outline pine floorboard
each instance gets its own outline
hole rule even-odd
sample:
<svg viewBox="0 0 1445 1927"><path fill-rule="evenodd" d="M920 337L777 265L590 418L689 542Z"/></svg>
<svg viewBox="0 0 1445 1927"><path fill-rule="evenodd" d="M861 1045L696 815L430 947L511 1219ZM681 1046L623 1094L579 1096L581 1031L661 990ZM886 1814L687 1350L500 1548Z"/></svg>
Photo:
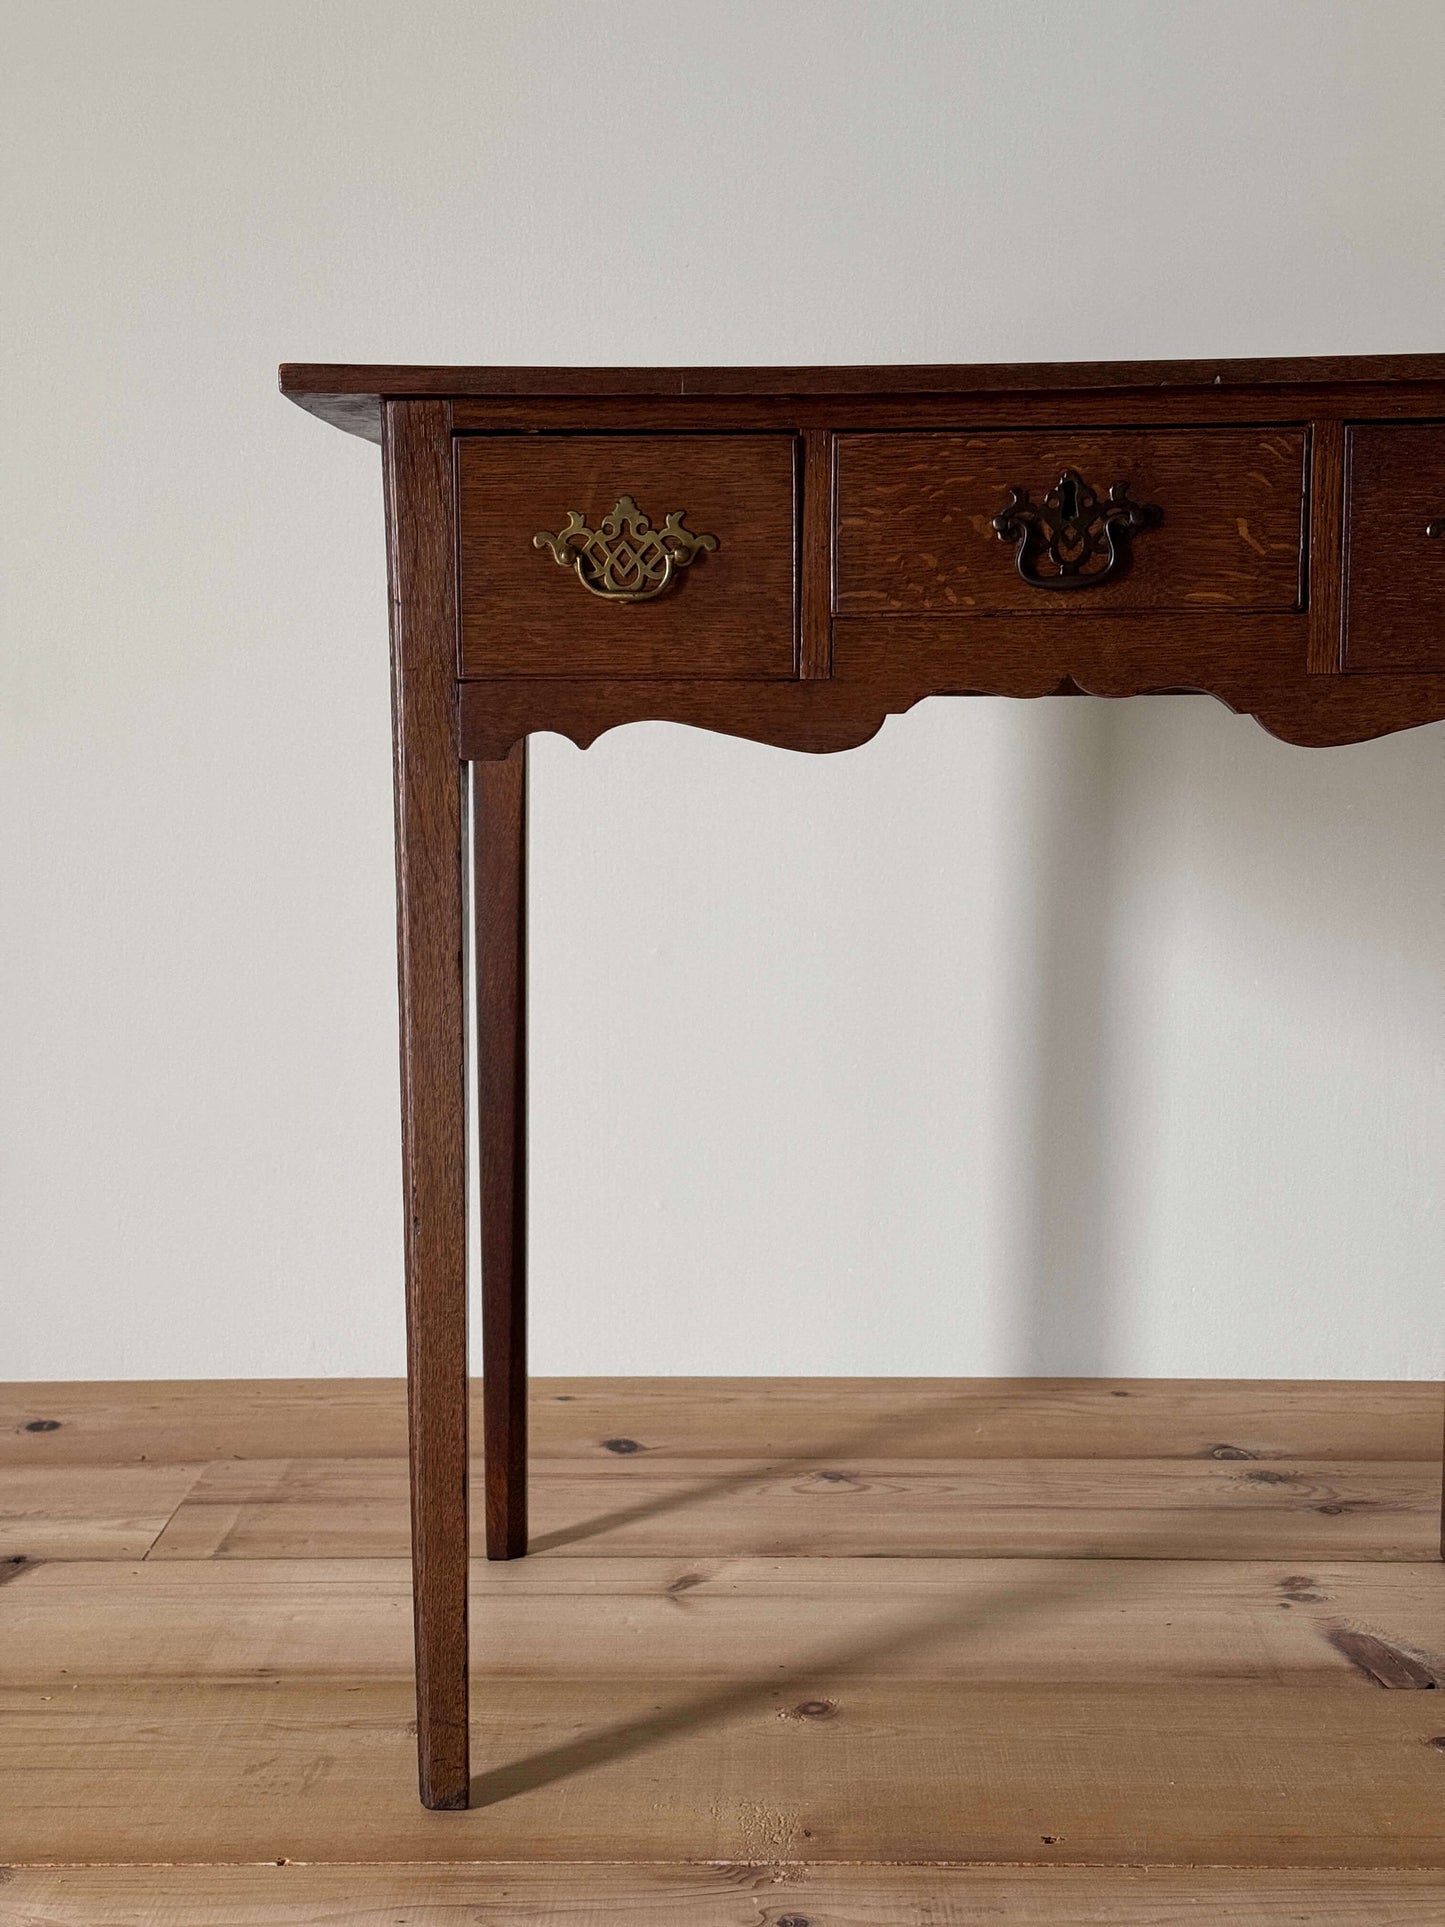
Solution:
<svg viewBox="0 0 1445 1927"><path fill-rule="evenodd" d="M427 1814L415 1803L404 1473L392 1382L0 1387L0 1922L6 1927L249 1927L570 1921L581 1927L816 1927L1303 1922L1332 1927L1445 1922L1445 1693L1445 1568L1437 1561L1439 1393L1421 1386L1069 1382L629 1380L537 1384L536 1552L523 1563L473 1566L474 1806L464 1815Z"/></svg>
<svg viewBox="0 0 1445 1927"><path fill-rule="evenodd" d="M500 1862L481 1867L296 1866L25 1869L0 1891L7 1927L545 1927L824 1927L1302 1927L1441 1927L1441 1887L1435 1873L1313 1873L1309 1871L933 1867L836 1867L594 1863L574 1869Z"/></svg>
<svg viewBox="0 0 1445 1927"><path fill-rule="evenodd" d="M535 1378L530 1386L532 1456L583 1459L622 1444L669 1458L753 1456L920 1458L1256 1458L1436 1460L1441 1448L1442 1405L1439 1387L1428 1381L1059 1379L671 1378ZM100 1464L240 1458L403 1458L406 1450L405 1386L401 1379L0 1382L0 1464ZM480 1388L474 1388L474 1419L480 1419Z"/></svg>

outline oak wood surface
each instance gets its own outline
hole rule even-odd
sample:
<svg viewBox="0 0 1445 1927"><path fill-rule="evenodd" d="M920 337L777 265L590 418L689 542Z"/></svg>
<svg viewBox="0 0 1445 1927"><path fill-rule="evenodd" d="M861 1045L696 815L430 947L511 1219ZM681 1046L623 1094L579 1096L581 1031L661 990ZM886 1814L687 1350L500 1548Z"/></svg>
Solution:
<svg viewBox="0 0 1445 1927"><path fill-rule="evenodd" d="M1445 354L1210 359L1072 363L686 368L549 368L374 364L282 364L280 392L353 433L374 432L368 411L384 395L448 397L692 397L777 396L788 397L1012 394L1031 391L1103 393L1231 387L1360 387L1445 381Z"/></svg>
<svg viewBox="0 0 1445 1927"><path fill-rule="evenodd" d="M933 695L1207 692L1291 743L1322 748L1445 719L1445 661L1437 653L1433 582L1396 568L1393 504L1435 491L1434 469L1404 473L1445 411L1445 358L1425 356L1231 362L879 369L583 370L287 367L284 392L362 433L386 394L447 396L465 464L489 465L493 492L471 517L464 668L487 687L463 690L461 752L492 760L531 731L554 728L584 746L606 729L637 720L672 720L816 753L861 745L893 714ZM803 455L797 655L785 665L764 632L776 538L747 557L746 575L708 605L690 582L635 613L647 622L608 628L605 609L573 611L532 573L529 531L509 520L530 467L571 463L586 445L681 450L765 445L768 436L801 438ZM1037 456L1079 467L1127 446L1135 490L1168 498L1160 527L1141 533L1118 580L1076 596L1044 595L984 558L1001 488L1048 484L1012 470ZM1349 422L1396 426L1383 510L1362 509L1354 542L1367 550L1357 667L1370 679L1337 676L1344 524L1342 436ZM822 614L824 469L834 443L842 447L837 621ZM943 448L993 449L979 473L934 475ZM947 609L958 627L920 652L906 622ZM1016 627L984 642L964 617L993 612ZM1295 612L1267 638L1242 626L1275 610ZM1308 465L1309 541L1300 543L1300 470ZM1177 619L1203 607L1212 621L1183 633ZM849 467L868 484L850 507ZM849 635L864 608L879 627Z"/></svg>
<svg viewBox="0 0 1445 1927"><path fill-rule="evenodd" d="M799 558L800 643L798 672L803 680L826 678L831 674L831 617L833 602L833 532L835 509L834 437L826 428L810 424L803 430Z"/></svg>
<svg viewBox="0 0 1445 1927"><path fill-rule="evenodd" d="M482 437L459 437L457 451L461 675L465 677L614 675L791 678L797 673L796 441L790 436L616 437ZM594 531L622 497L630 494L656 530L671 511L684 512L689 531L716 537L717 548L697 557L656 600L629 605L602 600L532 541L538 531L560 532L574 508Z"/></svg>
<svg viewBox="0 0 1445 1927"><path fill-rule="evenodd" d="M1350 427L1346 441L1347 510L1344 666L1351 673L1445 672L1445 424L1363 424Z"/></svg>
<svg viewBox="0 0 1445 1927"><path fill-rule="evenodd" d="M841 432L1052 429L1155 424L1171 428L1186 419L1197 426L1273 425L1293 421L1403 420L1441 416L1442 384L1400 381L1358 386L1211 386L1186 389L1163 387L1099 391L1041 388L1032 392L1003 390L921 394L855 393L826 396L629 397L608 395L453 398L454 421L458 432L496 433L701 432L801 432L811 427Z"/></svg>
<svg viewBox="0 0 1445 1927"><path fill-rule="evenodd" d="M527 750L525 740L502 762L473 765L473 895L475 946L477 1099L483 1364L484 1502L485 1543L490 1558L506 1559L524 1554L528 1540L527 1231Z"/></svg>
<svg viewBox="0 0 1445 1927"><path fill-rule="evenodd" d="M1022 614L1048 619L1198 608L1291 610L1301 606L1306 438L1301 428L1213 429L1152 427L1147 430L1099 429L1076 432L842 436L837 444L836 607L840 613ZM1127 484L1131 500L1160 510L1159 526L1143 529L1127 547L1127 566L1114 578L1071 593L1050 593L1020 578L1012 544L1001 541L991 525L1018 485L1037 505L1069 469L1079 472L1103 503L1114 485ZM1218 647L1228 650L1228 625L1221 625Z"/></svg>
<svg viewBox="0 0 1445 1927"><path fill-rule="evenodd" d="M282 364L280 391L406 395L545 394L722 395L739 394L828 395L848 393L961 393L1049 389L1102 390L1225 385L1351 385L1416 380L1445 382L1445 354L1411 353L1331 356L1172 358L1112 361L1009 363L802 364L770 366L541 367L516 365Z"/></svg>
<svg viewBox="0 0 1445 1927"><path fill-rule="evenodd" d="M468 1419L464 903L462 783L455 704L455 588L450 409L445 402L388 402L383 411L383 459L391 614L404 1221L412 1538L416 1608L416 1680L420 1785L427 1806L454 1807L466 1799L468 1722L466 1664Z"/></svg>
<svg viewBox="0 0 1445 1927"><path fill-rule="evenodd" d="M1309 612L1308 669L1315 674L1336 674L1342 669L1342 609L1343 591L1345 423L1334 418L1317 419L1312 429L1309 475L1307 583Z"/></svg>
<svg viewBox="0 0 1445 1927"><path fill-rule="evenodd" d="M834 625L835 677L794 683L639 680L506 679L461 685L462 753L475 758L498 758L526 733L550 728L585 748L609 729L640 720L673 721L815 754L856 747L874 737L888 718L931 696L985 694L1034 699L1062 691L1116 697L1199 691L1256 720L1280 740L1314 748L1353 743L1445 719L1445 675L1399 674L1352 678L1308 674L1304 625L1296 616L1234 616L1230 623L1230 646L1208 665L1183 653L1184 634L1197 617L1172 615L1165 624L1140 623L1137 636L1121 637L1115 621L1102 628L1085 615L1064 624L1000 617L970 628L968 652L959 651L957 631L923 618L839 618ZM1283 668L1282 639L1288 634L1297 670ZM1041 630L1052 640L1048 649L1031 647ZM1032 635L1021 637L1010 625L1026 625Z"/></svg>

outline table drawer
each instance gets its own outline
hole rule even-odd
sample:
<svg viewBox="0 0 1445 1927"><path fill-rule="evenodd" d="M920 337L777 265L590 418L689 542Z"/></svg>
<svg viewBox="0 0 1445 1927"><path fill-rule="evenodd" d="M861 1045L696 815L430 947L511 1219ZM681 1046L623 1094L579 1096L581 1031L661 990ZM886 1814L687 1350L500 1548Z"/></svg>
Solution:
<svg viewBox="0 0 1445 1927"><path fill-rule="evenodd" d="M1068 614L1199 609L1277 611L1302 607L1308 437L1303 427L1223 429L1173 428L849 435L838 440L835 608L839 614Z"/></svg>
<svg viewBox="0 0 1445 1927"><path fill-rule="evenodd" d="M1358 424L1347 429L1346 574L1344 667L1354 672L1445 672L1445 424L1428 424Z"/></svg>
<svg viewBox="0 0 1445 1927"><path fill-rule="evenodd" d="M797 443L793 436L481 436L457 438L461 677L546 676L791 679L797 665Z"/></svg>

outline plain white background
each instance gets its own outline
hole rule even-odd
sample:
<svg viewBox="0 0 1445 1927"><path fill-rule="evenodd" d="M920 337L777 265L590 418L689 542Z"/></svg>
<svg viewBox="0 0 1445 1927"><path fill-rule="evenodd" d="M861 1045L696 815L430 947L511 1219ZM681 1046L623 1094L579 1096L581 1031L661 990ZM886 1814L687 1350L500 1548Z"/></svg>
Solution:
<svg viewBox="0 0 1445 1927"><path fill-rule="evenodd" d="M274 366L283 359L567 363L938 361L1445 349L1445 13L1436 0L1113 0L641 3L6 0L3 21L5 456L0 464L5 756L0 1377L395 1373L402 1361L388 702L378 453L277 399ZM1328 753L1285 748L1204 697L1118 703L930 702L854 753L816 760L655 724L615 732L586 754L547 737L534 757L534 1365L539 1371L1433 1375L1441 1370L1443 727Z"/></svg>

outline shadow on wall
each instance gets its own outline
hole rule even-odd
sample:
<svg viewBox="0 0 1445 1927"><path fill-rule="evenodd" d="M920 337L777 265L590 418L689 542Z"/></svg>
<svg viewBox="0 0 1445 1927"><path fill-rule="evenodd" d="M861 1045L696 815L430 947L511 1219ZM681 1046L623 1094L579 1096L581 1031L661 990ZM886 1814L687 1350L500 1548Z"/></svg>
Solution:
<svg viewBox="0 0 1445 1927"><path fill-rule="evenodd" d="M1111 830L1115 807L1111 717L1115 705L1081 700L1049 718L1051 755L1016 757L1000 820L1011 866L1029 885L1013 902L1011 926L1000 931L1001 1040L1005 1058L994 1068L1000 1129L999 1243L1001 1300L1014 1326L1015 1371L1024 1375L1104 1375L1114 1369L1117 1267L1109 1174L1113 1087L1109 1031Z"/></svg>
<svg viewBox="0 0 1445 1927"><path fill-rule="evenodd" d="M1143 1376L1429 1377L1439 1372L1441 1073L1445 1069L1443 724L1344 749L1297 750L1202 695L1118 700L936 699L889 721L878 740L838 756L804 757L657 723L611 733L585 755L548 737L537 743L532 878L534 1325L539 1372L819 1372Z"/></svg>
<svg viewBox="0 0 1445 1927"><path fill-rule="evenodd" d="M1388 1316L1392 1287L1421 1269L1438 1175L1427 1147L1439 1127L1445 933L1445 725L1330 751L1286 746L1204 696L1083 703L1054 736L1050 759L1016 759L1010 810L1015 857L1031 884L1009 929L996 1088L1002 1194L997 1285L1014 1318L1011 1368L1022 1374L1119 1374L1150 1369L1148 1319L1164 1327L1183 1293L1207 1327L1211 1296L1219 1308L1217 1371L1249 1370L1229 1348L1230 1307L1250 1290L1276 1301L1281 1344L1289 1350L1316 1280L1354 1264L1362 1318ZM1318 1339L1318 1374L1362 1369L1338 1288ZM1434 1330L1422 1333L1421 1376L1439 1369Z"/></svg>

